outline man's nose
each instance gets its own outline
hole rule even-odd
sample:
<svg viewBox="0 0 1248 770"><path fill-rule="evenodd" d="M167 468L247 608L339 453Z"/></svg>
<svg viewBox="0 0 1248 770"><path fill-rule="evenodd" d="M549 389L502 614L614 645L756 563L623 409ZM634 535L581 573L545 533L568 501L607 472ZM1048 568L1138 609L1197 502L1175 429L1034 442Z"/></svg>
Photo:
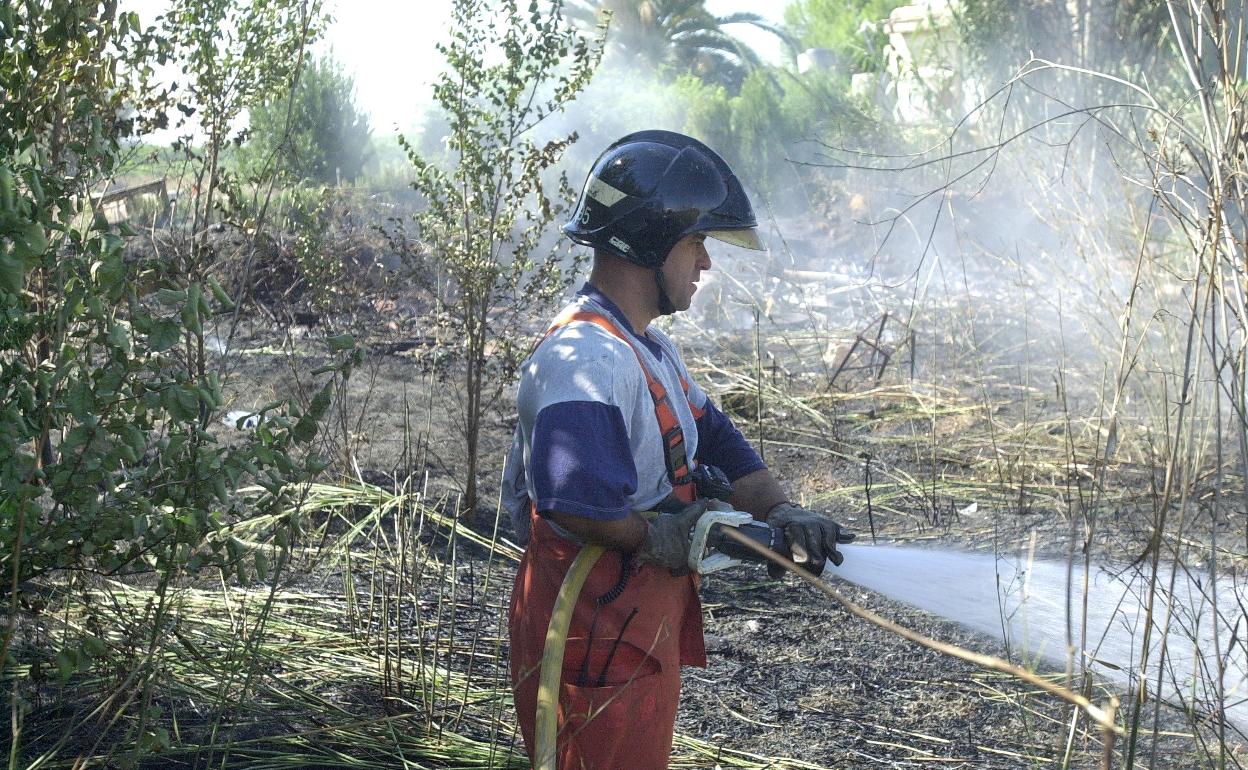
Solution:
<svg viewBox="0 0 1248 770"><path fill-rule="evenodd" d="M700 250L699 258L696 266L701 270L708 270L712 268L712 261L708 251L703 245Z"/></svg>

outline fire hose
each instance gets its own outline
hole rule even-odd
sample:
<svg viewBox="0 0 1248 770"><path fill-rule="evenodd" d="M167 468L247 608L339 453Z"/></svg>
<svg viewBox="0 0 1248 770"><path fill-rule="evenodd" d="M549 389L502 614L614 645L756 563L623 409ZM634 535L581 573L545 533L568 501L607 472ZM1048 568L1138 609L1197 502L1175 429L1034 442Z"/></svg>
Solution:
<svg viewBox="0 0 1248 770"><path fill-rule="evenodd" d="M603 546L590 544L580 550L567 572L555 602L546 634L540 670L536 704L534 770L556 770L556 746L558 726L558 701L564 654L573 611L587 577L605 550Z"/></svg>
<svg viewBox="0 0 1248 770"><path fill-rule="evenodd" d="M818 576L776 550L773 532L770 540L762 532L772 529L752 520L749 514L734 511L708 510L694 527L690 563L692 569L704 573L750 561L772 562L800 578L859 618L925 647L983 668L1004 673L1026 682L1077 707L1101 728L1103 736L1102 768L1111 768L1114 739L1124 731L1115 722L1118 699L1113 697L1106 708L1101 708L1082 695L997 657L981 654L931 638L888 620L854 603ZM575 558L564 579L551 614L540 670L536 710L534 770L556 770L558 719L558 701L564 653L573 611L587 577L605 549L599 545L585 545ZM712 547L720 552L707 553Z"/></svg>

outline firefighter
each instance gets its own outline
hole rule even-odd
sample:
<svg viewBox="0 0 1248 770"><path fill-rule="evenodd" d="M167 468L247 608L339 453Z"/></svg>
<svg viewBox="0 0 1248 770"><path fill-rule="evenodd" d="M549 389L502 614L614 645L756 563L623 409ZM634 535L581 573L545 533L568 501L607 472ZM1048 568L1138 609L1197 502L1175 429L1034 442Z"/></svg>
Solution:
<svg viewBox="0 0 1248 770"><path fill-rule="evenodd" d="M680 688L680 665L706 666L697 577L688 572L690 529L705 509L696 484L714 465L733 483L732 506L784 530L794 557L818 571L828 559L841 562L836 546L854 538L831 519L792 504L754 450L691 377L671 340L650 323L658 317L689 309L700 275L713 265L703 242L709 237L748 249L761 249L755 216L742 186L721 157L701 142L677 133L653 130L629 134L611 145L593 165L565 234L594 251L589 280L558 317L522 369L518 398L519 419L504 486L516 531L528 543L515 580L509 614L512 683L521 731L531 761L534 757L534 719L538 674L551 611L569 566L584 543L602 544L607 550L591 571L574 608L563 665L556 764L562 770L653 770L667 767Z"/></svg>

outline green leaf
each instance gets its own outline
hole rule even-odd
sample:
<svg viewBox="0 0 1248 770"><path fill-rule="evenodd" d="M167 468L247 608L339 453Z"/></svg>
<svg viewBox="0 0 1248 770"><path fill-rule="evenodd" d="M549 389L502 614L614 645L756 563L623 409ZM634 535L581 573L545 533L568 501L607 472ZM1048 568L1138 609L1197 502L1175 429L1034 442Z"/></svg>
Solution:
<svg viewBox="0 0 1248 770"><path fill-rule="evenodd" d="M130 353L129 329L122 323L115 322L110 326L108 338L113 347L126 353Z"/></svg>
<svg viewBox="0 0 1248 770"><path fill-rule="evenodd" d="M69 431L61 445L62 452L66 454L76 450L89 442L92 435L92 430L84 425L78 425Z"/></svg>
<svg viewBox="0 0 1248 770"><path fill-rule="evenodd" d="M199 311L199 295L197 285L193 285L186 301L181 309L180 314L184 327L189 331L198 336L202 333L202 324Z"/></svg>
<svg viewBox="0 0 1248 770"><path fill-rule="evenodd" d="M172 320L163 319L155 321L151 331L148 336L148 346L154 352L164 352L175 346L179 341L182 329L180 325Z"/></svg>
<svg viewBox="0 0 1248 770"><path fill-rule="evenodd" d="M235 303L215 277L210 277L209 280L211 292L221 307L222 310L227 312L235 309Z"/></svg>
<svg viewBox="0 0 1248 770"><path fill-rule="evenodd" d="M215 497L224 505L228 505L229 499L228 492L225 480L225 475L222 473L218 473L213 476L213 489Z"/></svg>
<svg viewBox="0 0 1248 770"><path fill-rule="evenodd" d="M44 228L37 222L29 222L22 226L15 241L16 248L15 253L29 264L34 262L48 250L48 242Z"/></svg>
<svg viewBox="0 0 1248 770"><path fill-rule="evenodd" d="M11 257L7 252L7 244L0 244L0 283L0 289L12 294L18 294L22 289L25 280L26 268L24 263Z"/></svg>
<svg viewBox="0 0 1248 770"><path fill-rule="evenodd" d="M340 352L354 347L355 343L355 339L353 335L349 334L344 334L328 338L327 341L332 352Z"/></svg>
<svg viewBox="0 0 1248 770"><path fill-rule="evenodd" d="M307 415L318 420L322 417L330 405L332 398L332 388L334 383L331 379L319 390L312 400L308 410Z"/></svg>
<svg viewBox="0 0 1248 770"><path fill-rule="evenodd" d="M103 253L108 259L113 260L120 258L122 250L124 246L124 241L118 234L112 233L107 233L102 236L103 240Z"/></svg>
<svg viewBox="0 0 1248 770"><path fill-rule="evenodd" d="M95 409L95 402L89 386L86 382L81 381L74 384L67 394L66 403L71 414L78 420L86 420Z"/></svg>
<svg viewBox="0 0 1248 770"><path fill-rule="evenodd" d="M141 454L145 451L147 444L147 440L145 434L137 427L132 424L126 423L120 429L120 434L123 441L137 453Z"/></svg>
<svg viewBox="0 0 1248 770"><path fill-rule="evenodd" d="M58 651L55 657L58 675L62 683L68 680L77 670L77 663L73 654L68 650L63 649Z"/></svg>
<svg viewBox="0 0 1248 770"><path fill-rule="evenodd" d="M180 421L187 422L197 419L199 415L199 395L193 386L171 386L165 391L162 402L174 418ZM174 442L171 438L168 454L176 454Z"/></svg>
<svg viewBox="0 0 1248 770"><path fill-rule="evenodd" d="M292 435L297 442L306 443L312 440L315 436L318 429L317 420L310 416L304 416L298 420L292 429Z"/></svg>
<svg viewBox="0 0 1248 770"><path fill-rule="evenodd" d="M158 753L169 749L171 744L170 741L170 734L166 728L157 728L154 730L144 733L139 742L142 750Z"/></svg>
<svg viewBox="0 0 1248 770"><path fill-rule="evenodd" d="M187 292L185 291L164 288L157 291L156 296L157 301L163 304L170 305L183 305L187 299Z"/></svg>

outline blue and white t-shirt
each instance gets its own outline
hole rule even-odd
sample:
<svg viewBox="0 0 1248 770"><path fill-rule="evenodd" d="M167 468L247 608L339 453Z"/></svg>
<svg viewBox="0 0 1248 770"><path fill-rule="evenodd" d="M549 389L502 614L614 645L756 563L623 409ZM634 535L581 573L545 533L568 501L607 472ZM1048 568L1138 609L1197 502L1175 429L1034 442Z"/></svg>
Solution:
<svg viewBox="0 0 1248 770"><path fill-rule="evenodd" d="M636 349L597 324L578 321L555 330L523 365L517 399L519 419L504 479L504 500L522 541L527 534L529 500L542 513L553 510L600 520L621 519L631 511L651 510L672 491L665 464L665 447L638 355L666 391L682 429L690 467L700 462L716 465L733 481L766 466L727 417L711 403L704 391L693 382L669 337L651 325L638 337L621 310L591 284L584 285L571 308L604 315L631 338ZM688 382L688 403L682 396L681 378Z"/></svg>

